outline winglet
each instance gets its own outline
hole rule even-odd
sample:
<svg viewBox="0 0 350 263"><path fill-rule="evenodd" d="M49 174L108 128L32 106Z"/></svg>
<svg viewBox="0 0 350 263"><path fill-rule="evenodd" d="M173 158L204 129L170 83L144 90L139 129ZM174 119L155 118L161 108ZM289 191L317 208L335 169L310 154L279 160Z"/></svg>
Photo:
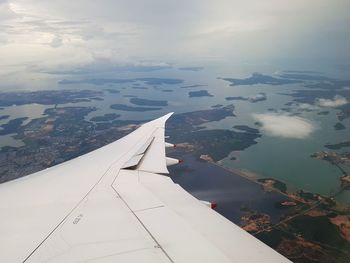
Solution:
<svg viewBox="0 0 350 263"><path fill-rule="evenodd" d="M166 146L165 139L165 123L169 117L174 113L172 112L152 121L146 123L141 126L150 129L153 131L147 139L146 137L146 143L141 147L142 149L137 151L133 157L122 167L125 168L129 168L131 167L136 170L149 172L158 173L168 174L169 172L167 168L168 160L166 156L165 150Z"/></svg>
<svg viewBox="0 0 350 263"><path fill-rule="evenodd" d="M163 127L163 128L165 127L165 123L171 116L172 114L173 116L174 112L171 112L163 116L148 122L143 124L142 126L149 126L153 125L157 127Z"/></svg>

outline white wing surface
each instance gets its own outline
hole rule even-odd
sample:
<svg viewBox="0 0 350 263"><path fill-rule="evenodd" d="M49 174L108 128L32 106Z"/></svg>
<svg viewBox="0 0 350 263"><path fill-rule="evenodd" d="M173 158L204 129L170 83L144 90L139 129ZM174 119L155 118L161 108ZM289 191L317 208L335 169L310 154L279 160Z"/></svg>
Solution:
<svg viewBox="0 0 350 263"><path fill-rule="evenodd" d="M75 159L31 175L0 185L0 262L202 262L289 262L288 260L226 219L192 196L164 174L168 173L167 166L174 159L167 159L165 152L164 130L165 122L172 114L169 114L145 124L122 139Z"/></svg>

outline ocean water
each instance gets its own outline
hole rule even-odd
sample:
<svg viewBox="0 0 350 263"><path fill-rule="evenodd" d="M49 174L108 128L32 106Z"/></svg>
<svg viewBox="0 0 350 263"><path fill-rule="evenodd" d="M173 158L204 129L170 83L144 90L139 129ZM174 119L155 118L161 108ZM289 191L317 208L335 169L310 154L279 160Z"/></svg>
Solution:
<svg viewBox="0 0 350 263"><path fill-rule="evenodd" d="M289 212L289 208L280 208L276 205L288 199L281 194L274 192L265 192L260 185L253 183L247 179L219 167L208 163L197 160L193 155L189 154L181 157L185 162L178 166L170 166L170 176L174 182L179 184L197 198L201 200L212 202L216 202L218 206L216 210L230 220L239 225L242 217L245 213L246 209L250 211L267 214L271 217L271 221L276 224L283 215ZM175 154L174 157L180 157Z"/></svg>

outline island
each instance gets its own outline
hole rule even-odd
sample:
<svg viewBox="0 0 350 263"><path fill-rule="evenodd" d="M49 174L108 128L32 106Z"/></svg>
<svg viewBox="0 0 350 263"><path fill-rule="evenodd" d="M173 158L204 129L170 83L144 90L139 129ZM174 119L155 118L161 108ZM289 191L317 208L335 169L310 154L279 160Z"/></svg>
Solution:
<svg viewBox="0 0 350 263"><path fill-rule="evenodd" d="M115 110L124 111L133 111L137 112L150 111L160 110L163 108L149 107L135 107L122 104L113 104L109 107Z"/></svg>
<svg viewBox="0 0 350 263"><path fill-rule="evenodd" d="M261 101L267 100L267 97L265 93L262 92L252 97L233 96L226 97L225 99L228 101L239 100L244 101L248 101L252 103L255 103Z"/></svg>
<svg viewBox="0 0 350 263"><path fill-rule="evenodd" d="M334 125L335 130L343 130L347 128L341 123L339 122Z"/></svg>
<svg viewBox="0 0 350 263"><path fill-rule="evenodd" d="M268 85L281 85L299 83L303 82L299 80L298 80L283 78L278 78L267 75L266 75L259 73L253 73L250 77L241 79L237 78L223 78L219 77L218 79L224 80L230 82L230 86L247 85L267 84Z"/></svg>
<svg viewBox="0 0 350 263"><path fill-rule="evenodd" d="M182 86L179 88L192 88L201 87L208 86L206 85L199 84L196 84L192 85Z"/></svg>
<svg viewBox="0 0 350 263"><path fill-rule="evenodd" d="M263 186L266 191L270 191L276 189L281 192L286 194L287 188L286 184L278 180L271 178L262 178L257 180L258 182L262 183Z"/></svg>
<svg viewBox="0 0 350 263"><path fill-rule="evenodd" d="M340 112L337 113L337 117L339 121L341 121L350 117L350 102L344 105L339 107L340 111ZM349 101L350 99L350 91L349 94L347 98Z"/></svg>
<svg viewBox="0 0 350 263"><path fill-rule="evenodd" d="M147 85L161 85L165 84L170 85L180 84L184 81L180 79L164 78L155 78L148 77L144 78L125 79L105 78L99 78L75 79L64 79L58 82L58 83L62 85L79 84L88 84L95 85L99 86L109 84L119 84L134 83L139 82L137 81L143 82Z"/></svg>
<svg viewBox="0 0 350 263"><path fill-rule="evenodd" d="M9 115L2 115L1 117L0 115L0 120L4 120L9 118L11 116Z"/></svg>
<svg viewBox="0 0 350 263"><path fill-rule="evenodd" d="M168 102L165 100L153 100L137 98L131 98L130 101L130 103L137 105L144 106L168 106Z"/></svg>
<svg viewBox="0 0 350 263"><path fill-rule="evenodd" d="M188 94L188 95L190 98L199 97L213 97L212 93L211 95L207 90L201 90L197 91L190 91Z"/></svg>
<svg viewBox="0 0 350 263"><path fill-rule="evenodd" d="M106 89L104 90L112 94L116 94L120 93L120 91L115 89Z"/></svg>
<svg viewBox="0 0 350 263"><path fill-rule="evenodd" d="M237 96L228 96L230 97L226 97L225 100L230 101L238 100L247 101L248 99L247 97Z"/></svg>
<svg viewBox="0 0 350 263"><path fill-rule="evenodd" d="M0 92L0 106L7 107L5 106L20 105L31 104L35 103L45 105L50 105L70 103L89 102L98 99L102 99L103 93L99 91L89 90L42 90L44 91L20 92Z"/></svg>
<svg viewBox="0 0 350 263"><path fill-rule="evenodd" d="M165 85L163 84L169 85L173 85L180 84L184 82L185 81L181 79L165 78L153 78L147 77L149 78L140 78L134 79L138 81L143 81L145 84L153 86L154 85Z"/></svg>
<svg viewBox="0 0 350 263"><path fill-rule="evenodd" d="M146 90L148 89L148 87L138 86L133 86L132 89Z"/></svg>
<svg viewBox="0 0 350 263"><path fill-rule="evenodd" d="M201 67L198 66L194 67L181 67L177 68L180 70L187 71L193 71L197 72L195 71L200 71L204 69L204 67Z"/></svg>
<svg viewBox="0 0 350 263"><path fill-rule="evenodd" d="M224 106L221 104L217 104L210 107L213 108L220 108Z"/></svg>
<svg viewBox="0 0 350 263"><path fill-rule="evenodd" d="M10 120L9 122L1 125L0 126L3 129L0 129L0 135L6 135L14 133L20 128L24 121L28 119L27 117L21 117L23 118L18 118Z"/></svg>
<svg viewBox="0 0 350 263"><path fill-rule="evenodd" d="M119 84L132 83L138 81L134 79L124 79L104 78L87 78L85 79L64 79L59 81L58 84L63 85L85 84L89 84L98 86L102 86L108 84Z"/></svg>
<svg viewBox="0 0 350 263"><path fill-rule="evenodd" d="M329 113L329 111L321 111L316 114L320 115L328 115Z"/></svg>
<svg viewBox="0 0 350 263"><path fill-rule="evenodd" d="M343 141L343 142L332 144L327 144L323 146L327 148L329 149L336 150L338 150L345 147L350 147L350 141Z"/></svg>

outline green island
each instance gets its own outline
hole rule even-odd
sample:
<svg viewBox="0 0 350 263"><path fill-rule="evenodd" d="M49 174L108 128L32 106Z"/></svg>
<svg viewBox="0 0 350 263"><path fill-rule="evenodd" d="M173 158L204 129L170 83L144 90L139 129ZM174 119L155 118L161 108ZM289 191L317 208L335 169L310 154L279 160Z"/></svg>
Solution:
<svg viewBox="0 0 350 263"><path fill-rule="evenodd" d="M283 85L288 84L299 83L302 81L293 79L285 78L277 78L272 76L266 75L259 73L253 73L250 77L241 79L237 78L217 78L219 79L230 82L230 86L245 85L267 84L270 85Z"/></svg>
<svg viewBox="0 0 350 263"><path fill-rule="evenodd" d="M336 150L342 149L340 148L350 147L350 141L346 141L342 142L333 144L327 144L323 146L327 148L329 149Z"/></svg>
<svg viewBox="0 0 350 263"><path fill-rule="evenodd" d="M11 120L7 123L3 124L0 126L2 129L0 131L0 135L4 135L11 134L17 132L17 131L24 121L28 119L27 117L21 117L23 118L18 118Z"/></svg>
<svg viewBox="0 0 350 263"><path fill-rule="evenodd" d="M130 103L141 106L168 106L168 102L165 100L153 100L137 98L132 98L128 101L130 101Z"/></svg>
<svg viewBox="0 0 350 263"><path fill-rule="evenodd" d="M159 110L162 108L154 107L135 107L122 104L113 104L109 107L115 110L124 111L133 111L137 112L152 111Z"/></svg>
<svg viewBox="0 0 350 263"><path fill-rule="evenodd" d="M346 129L346 126L339 122L335 124L334 127L336 130L342 130Z"/></svg>
<svg viewBox="0 0 350 263"><path fill-rule="evenodd" d="M2 115L1 117L0 115L0 120L8 119L10 116L11 115Z"/></svg>
<svg viewBox="0 0 350 263"><path fill-rule="evenodd" d="M188 94L188 95L190 98L199 97L213 97L212 93L211 95L207 90L201 90L197 91L190 91Z"/></svg>
<svg viewBox="0 0 350 263"><path fill-rule="evenodd" d="M344 105L339 107L340 110L341 111L337 113L337 116L340 121L341 121L350 117L350 103ZM349 99L350 95L350 93L349 91L347 98Z"/></svg>

